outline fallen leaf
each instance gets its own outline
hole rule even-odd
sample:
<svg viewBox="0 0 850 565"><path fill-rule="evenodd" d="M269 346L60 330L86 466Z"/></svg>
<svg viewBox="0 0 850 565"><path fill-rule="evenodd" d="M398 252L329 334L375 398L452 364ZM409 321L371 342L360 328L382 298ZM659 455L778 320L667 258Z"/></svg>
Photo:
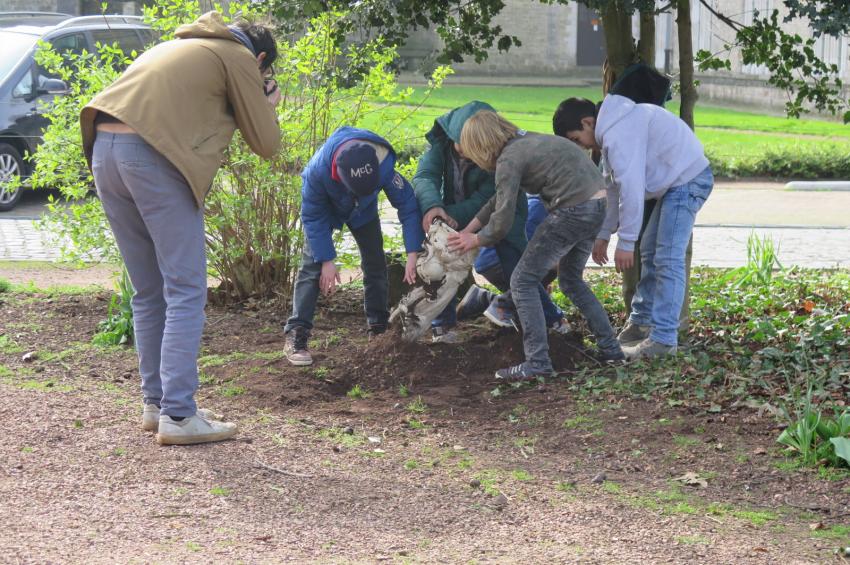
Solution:
<svg viewBox="0 0 850 565"><path fill-rule="evenodd" d="M754 455L762 455L767 454L767 452L766 448L762 447L757 447L753 452Z"/></svg>
<svg viewBox="0 0 850 565"><path fill-rule="evenodd" d="M816 522L818 523L813 523L809 524L809 529L812 531L820 530L824 529L825 526L824 526L823 522Z"/></svg>
<svg viewBox="0 0 850 565"><path fill-rule="evenodd" d="M814 302L810 300L805 300L803 303L803 308L807 313L811 313L815 306Z"/></svg>
<svg viewBox="0 0 850 565"><path fill-rule="evenodd" d="M671 480L677 481L689 486L700 486L701 488L705 488L709 485L706 479L699 476L698 473L692 472L688 472L683 475L679 477L674 478Z"/></svg>

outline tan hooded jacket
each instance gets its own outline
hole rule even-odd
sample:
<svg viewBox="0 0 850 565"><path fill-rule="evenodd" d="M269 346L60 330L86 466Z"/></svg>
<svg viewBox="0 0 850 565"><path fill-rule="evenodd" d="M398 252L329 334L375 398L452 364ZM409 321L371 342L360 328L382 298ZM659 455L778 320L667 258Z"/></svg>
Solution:
<svg viewBox="0 0 850 565"><path fill-rule="evenodd" d="M280 147L280 133L274 109L264 94L263 80L254 55L231 34L218 12L209 12L193 23L179 27L175 34L178 39L156 45L137 58L117 81L96 96L81 112L81 125L84 151L90 168L96 131L94 122L99 110L109 114L132 128L181 172L191 187L199 207L203 207L203 202L236 128L240 130L251 149L262 157L271 159Z"/></svg>

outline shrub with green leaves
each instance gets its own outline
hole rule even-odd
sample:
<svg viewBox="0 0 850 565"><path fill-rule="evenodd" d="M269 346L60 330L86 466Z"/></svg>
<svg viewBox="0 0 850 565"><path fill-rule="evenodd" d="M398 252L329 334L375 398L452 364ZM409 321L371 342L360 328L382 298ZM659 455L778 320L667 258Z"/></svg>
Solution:
<svg viewBox="0 0 850 565"><path fill-rule="evenodd" d="M344 125L357 126L368 123L404 154L408 133L397 126L419 107L406 104L414 90L398 88L391 66L396 56L395 49L377 38L363 43L344 43L340 32L348 14L328 11L311 21L297 37L279 43L276 78L283 97L277 109L283 144L276 158L266 161L251 153L239 135L235 135L206 202L206 227L210 270L221 280L224 296L240 299L252 296L288 296L299 261L302 242L300 219L300 174L310 157L335 128ZM78 121L79 111L94 95L118 78L116 69L130 64L133 54L123 54L114 46L100 46L98 53L63 58L46 46L39 53L39 62L67 82L72 94L58 100L46 113L51 123L45 135L45 144L37 151L34 185L56 187L74 202L68 213L56 206L45 222L50 231L58 235L66 257L73 259L117 258L118 254L98 200L84 198L93 184L83 157ZM160 32L163 41L172 37L175 28L200 16L199 4L191 0L158 0L144 8L145 19ZM250 20L261 20L263 5L231 3L223 12L226 19L236 14ZM439 68L429 86L436 89L451 69ZM415 161L400 163L400 168L413 170Z"/></svg>
<svg viewBox="0 0 850 565"><path fill-rule="evenodd" d="M728 155L721 155L708 150L707 155L716 176L729 177L769 177L783 179L843 179L850 178L850 151L846 144L822 144L815 149L803 149L795 147L768 148L763 153L756 156L733 157Z"/></svg>

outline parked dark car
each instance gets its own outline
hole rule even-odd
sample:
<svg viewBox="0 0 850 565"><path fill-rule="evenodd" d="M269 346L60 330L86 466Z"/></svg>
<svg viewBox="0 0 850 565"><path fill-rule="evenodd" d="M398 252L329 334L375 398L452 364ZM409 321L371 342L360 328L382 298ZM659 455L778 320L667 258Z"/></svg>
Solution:
<svg viewBox="0 0 850 565"><path fill-rule="evenodd" d="M0 12L0 212L11 210L18 202L22 193L20 186L27 184L34 164L24 156L34 154L48 122L41 112L45 104L49 104L53 97L67 93L67 85L57 77L51 76L34 62L34 56L39 40L49 42L59 53L73 53L94 52L96 43L111 44L116 42L125 53L140 52L155 40L155 33L136 16L89 16L75 17L65 14L34 12ZM19 177L23 182L15 189L8 181Z"/></svg>

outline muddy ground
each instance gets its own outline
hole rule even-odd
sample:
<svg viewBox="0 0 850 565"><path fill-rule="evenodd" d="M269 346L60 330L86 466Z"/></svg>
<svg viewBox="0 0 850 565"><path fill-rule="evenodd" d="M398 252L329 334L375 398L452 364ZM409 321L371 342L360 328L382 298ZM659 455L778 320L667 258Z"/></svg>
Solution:
<svg viewBox="0 0 850 565"><path fill-rule="evenodd" d="M399 344L389 335L367 343L358 291L350 289L322 308L311 344L317 364L308 368L293 368L282 358L284 310L263 304L209 307L202 354L199 404L223 413L242 427L237 440L196 447L159 447L140 427L141 410L135 355L129 348L98 348L89 344L108 302L108 294L0 294L0 413L5 428L0 440L0 562L19 563L773 563L846 562L837 549L850 544L850 482L847 474L822 476L811 470L792 468L777 446L778 421L751 409L703 406L671 407L662 399L579 395L570 390L589 365L578 335L550 338L557 365L565 375L554 383L494 393L493 370L521 359L521 341L515 333L495 330L484 322L466 325L461 345Z"/></svg>

